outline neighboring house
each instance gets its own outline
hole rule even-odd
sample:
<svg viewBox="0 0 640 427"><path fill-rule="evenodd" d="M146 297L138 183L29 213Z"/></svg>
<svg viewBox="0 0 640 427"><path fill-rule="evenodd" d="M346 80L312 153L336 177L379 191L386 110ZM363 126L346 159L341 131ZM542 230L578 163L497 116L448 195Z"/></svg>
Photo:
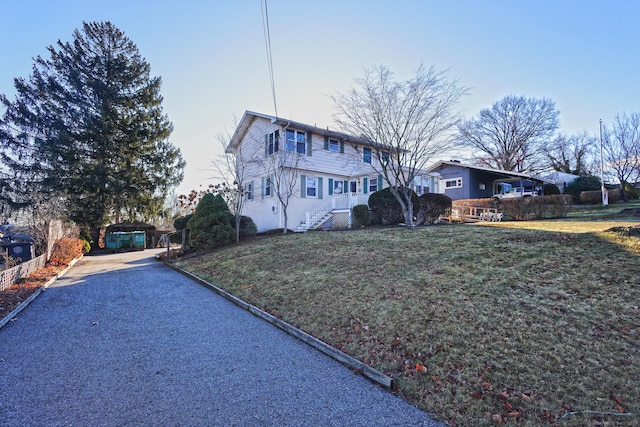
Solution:
<svg viewBox="0 0 640 427"><path fill-rule="evenodd" d="M514 187L521 186L532 186L541 191L543 185L547 180L522 173L464 164L458 161L440 161L427 168L427 171L440 174L440 187L433 191L445 194L453 200L484 198L491 198L496 192L497 186L501 183L511 183Z"/></svg>
<svg viewBox="0 0 640 427"><path fill-rule="evenodd" d="M351 226L351 209L357 204L367 204L370 194L386 186L382 177L375 170L376 160L371 145L361 138L342 133L246 110L225 152L235 154L239 167L243 172L241 178L245 200L242 210L243 215L251 217L260 232L284 227L284 217L283 206L278 195L286 202L286 196L290 193L287 210L288 228L298 231L324 227L346 228ZM420 194L428 192L439 185L438 174L424 173L416 178L414 189Z"/></svg>
<svg viewBox="0 0 640 427"><path fill-rule="evenodd" d="M562 193L564 193L567 185L572 182L580 176L572 174L556 171L544 177L548 182L555 184L559 188Z"/></svg>

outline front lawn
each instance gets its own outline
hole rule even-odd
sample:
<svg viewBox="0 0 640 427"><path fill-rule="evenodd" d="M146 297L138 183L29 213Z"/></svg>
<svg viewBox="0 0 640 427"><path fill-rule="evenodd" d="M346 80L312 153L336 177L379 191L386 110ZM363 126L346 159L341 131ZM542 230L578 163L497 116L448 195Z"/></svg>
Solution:
<svg viewBox="0 0 640 427"><path fill-rule="evenodd" d="M631 226L640 224L631 214L620 217L613 211L607 218L579 214L565 220L423 227L414 231L397 228L368 229L348 232L313 232L256 240L188 260L178 261L178 265L393 377L401 396L443 421L459 426L508 425L636 425L640 423L640 318L639 237L604 231L612 226Z"/></svg>

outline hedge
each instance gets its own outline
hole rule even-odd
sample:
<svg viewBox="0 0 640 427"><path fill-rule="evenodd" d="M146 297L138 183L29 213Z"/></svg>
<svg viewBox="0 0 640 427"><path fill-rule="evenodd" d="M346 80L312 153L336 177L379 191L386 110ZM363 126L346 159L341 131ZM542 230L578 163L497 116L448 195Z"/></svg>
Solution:
<svg viewBox="0 0 640 427"><path fill-rule="evenodd" d="M489 199L466 199L453 201L453 207L461 210L463 214L469 215L471 207L479 207L496 209L503 214L503 220L522 220L535 219L558 218L566 216L571 209L573 198L571 195L562 194L556 195L503 199L499 200Z"/></svg>

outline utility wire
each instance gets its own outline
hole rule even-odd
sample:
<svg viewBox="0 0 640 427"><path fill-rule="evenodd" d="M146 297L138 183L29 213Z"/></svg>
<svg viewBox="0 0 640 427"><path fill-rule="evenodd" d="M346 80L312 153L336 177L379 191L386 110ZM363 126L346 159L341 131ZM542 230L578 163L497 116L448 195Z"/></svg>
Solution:
<svg viewBox="0 0 640 427"><path fill-rule="evenodd" d="M278 117L275 83L273 68L273 64L270 34L268 13L267 0L261 0L261 8L263 25L263 29L265 41L265 45L267 54L269 73L272 95L275 114L276 120Z"/></svg>

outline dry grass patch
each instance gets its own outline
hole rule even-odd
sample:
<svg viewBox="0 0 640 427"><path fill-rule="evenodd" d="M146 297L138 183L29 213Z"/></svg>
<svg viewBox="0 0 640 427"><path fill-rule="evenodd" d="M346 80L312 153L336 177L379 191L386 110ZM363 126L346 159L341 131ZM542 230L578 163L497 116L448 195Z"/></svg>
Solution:
<svg viewBox="0 0 640 427"><path fill-rule="evenodd" d="M381 229L346 232L308 233L258 240L177 263L239 297L291 323L393 377L403 398L452 425L481 426L500 422L511 425L551 424L561 420L563 426L597 425L629 425L640 419L599 414L567 415L569 411L640 412L640 391L636 381L640 376L640 299L637 238L614 233L565 231L551 226L552 232L508 227L510 223L495 228L464 225L427 227L412 232L404 229Z"/></svg>

